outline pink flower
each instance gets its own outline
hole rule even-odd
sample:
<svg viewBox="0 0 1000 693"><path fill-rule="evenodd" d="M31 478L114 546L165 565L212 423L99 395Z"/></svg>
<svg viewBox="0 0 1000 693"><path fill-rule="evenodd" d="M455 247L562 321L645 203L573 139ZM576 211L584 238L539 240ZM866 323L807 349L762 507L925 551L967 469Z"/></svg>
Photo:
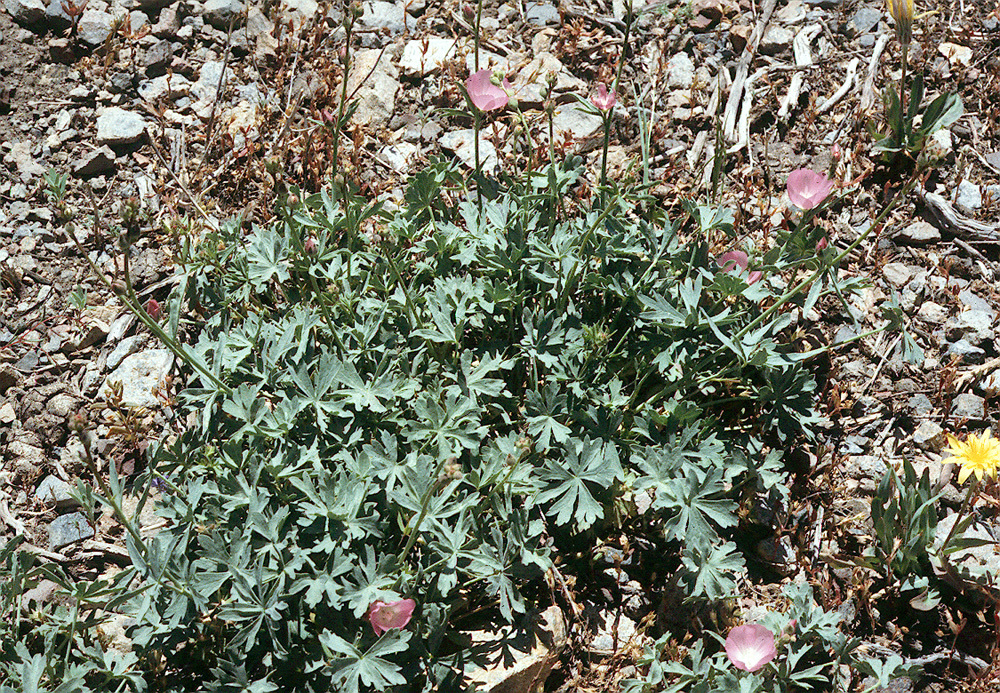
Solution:
<svg viewBox="0 0 1000 693"><path fill-rule="evenodd" d="M615 90L608 91L605 85L602 83L598 85L596 93L592 95L590 101L595 107L602 111L611 111L616 103L616 95Z"/></svg>
<svg viewBox="0 0 1000 693"><path fill-rule="evenodd" d="M776 653L774 634L767 628L758 624L749 624L736 627L731 630L725 642L725 648L727 656L732 664L738 669L748 672L756 672L775 658Z"/></svg>
<svg viewBox="0 0 1000 693"><path fill-rule="evenodd" d="M376 635L380 636L385 632L391 629L402 629L410 622L415 606L415 601L411 599L404 599L388 603L378 600L371 604L366 615L371 624Z"/></svg>
<svg viewBox="0 0 1000 693"><path fill-rule="evenodd" d="M817 251L821 251L825 249L828 245L828 239L825 235L817 241L816 246Z"/></svg>
<svg viewBox="0 0 1000 693"><path fill-rule="evenodd" d="M813 209L823 202L829 195L833 188L833 181L829 180L824 174L803 168L792 172L789 176L787 182L787 190L790 201L796 206L803 210Z"/></svg>
<svg viewBox="0 0 1000 693"><path fill-rule="evenodd" d="M737 273L748 269L748 257L745 252L738 250L733 250L720 255L717 259L718 266L725 272L733 272ZM749 273L749 284L753 284L762 278L763 274L761 271L754 271Z"/></svg>
<svg viewBox="0 0 1000 693"><path fill-rule="evenodd" d="M466 88L470 99L475 107L483 111L490 111L504 108L509 103L509 98L505 89L512 89L510 84L505 78L502 87L493 83L493 73L488 69L483 69L470 75L466 81Z"/></svg>
<svg viewBox="0 0 1000 693"><path fill-rule="evenodd" d="M318 248L318 242L314 236L310 236L303 244L303 249L306 254L312 255L316 253Z"/></svg>

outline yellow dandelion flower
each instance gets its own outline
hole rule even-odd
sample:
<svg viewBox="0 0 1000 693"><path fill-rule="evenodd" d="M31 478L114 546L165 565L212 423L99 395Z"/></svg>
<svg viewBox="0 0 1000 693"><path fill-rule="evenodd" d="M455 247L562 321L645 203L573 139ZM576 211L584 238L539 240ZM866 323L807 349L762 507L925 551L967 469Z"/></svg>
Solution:
<svg viewBox="0 0 1000 693"><path fill-rule="evenodd" d="M963 443L948 433L950 460L961 465L958 480L960 484L965 482L971 474L975 474L978 479L982 480L985 475L995 479L1000 462L1000 440L991 437L991 433L988 429L980 436L969 434Z"/></svg>

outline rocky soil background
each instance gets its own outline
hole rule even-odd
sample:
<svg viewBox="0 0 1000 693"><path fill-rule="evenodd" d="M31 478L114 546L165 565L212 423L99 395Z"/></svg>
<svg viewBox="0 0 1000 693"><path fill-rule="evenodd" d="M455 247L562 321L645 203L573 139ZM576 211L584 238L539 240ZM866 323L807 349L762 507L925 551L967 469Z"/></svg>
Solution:
<svg viewBox="0 0 1000 693"><path fill-rule="evenodd" d="M474 66L469 14L457 3L365 1L347 91L360 102L336 167L330 159L331 134L323 123L340 98L343 6L304 1L245 3L235 0L5 0L0 29L0 538L23 534L39 559L61 563L81 577L97 577L128 561L120 529L108 516L92 521L74 505L69 488L90 479L66 420L81 411L93 424L98 465L129 475L141 464L145 442L173 428L174 362L95 277L83 253L112 277L123 273L115 229L138 229L129 263L132 280L142 298L163 299L172 287L171 251L185 228L212 226L238 213L248 225L267 221L275 199L293 186L315 191L337 173L390 206L402 200L406 176L436 156L472 164L472 122L444 109L465 108L459 86ZM1000 271L1000 10L985 0L918 5L911 65L926 72L929 91L960 91L967 113L937 143L948 153L943 165L870 242L860 246L846 269L870 280L870 289L836 320L799 319L804 345L843 342L881 324L875 306L897 293L925 358L915 366L904 362L899 336L887 332L849 343L820 368L820 412L829 422L826 442L794 452L803 459L802 494L782 515L781 533L757 538L758 574L814 581L874 651L903 651L934 669L924 689L947 690L995 673L983 658L942 656L951 645L993 636L989 628L962 627L963 615L931 625L943 648L917 654L908 643L908 625L883 624L849 569L834 567L843 547L864 543L871 530L869 500L884 472L906 457L947 484L946 502L956 508L962 497L941 457L946 433L986 429L996 423L1000 376L997 279ZM861 183L858 193L828 216L831 239L845 248L873 220L885 198L866 127L882 118L881 90L899 77L898 48L881 4L837 0L726 0L662 1L646 7L627 46L622 2L559 2L485 2L481 62L508 75L529 123L541 125L541 86L554 74L556 149L584 154L597 166L601 121L576 109L574 94L589 96L598 82L611 82L623 47L627 57L609 159L609 178L640 176L639 108L651 114L653 192L672 208L682 196L704 198L710 185L717 123L723 117L727 151L723 198L737 213L737 230L753 238L780 219L785 176L796 167L829 170L834 143L843 151L839 179ZM629 575L638 559L625 542L607 547L606 584L577 586L573 597L592 617L576 622L548 688L604 690L627 671L651 624L638 618L661 598ZM488 166L513 158L500 121L490 124L499 137L482 151ZM49 169L69 175L64 209L51 203L44 178ZM739 603L745 613L774 597L770 589L749 583ZM988 545L969 557L1000 575L1000 556ZM750 82L741 101L730 88L742 62ZM128 643L121 628L108 637Z"/></svg>

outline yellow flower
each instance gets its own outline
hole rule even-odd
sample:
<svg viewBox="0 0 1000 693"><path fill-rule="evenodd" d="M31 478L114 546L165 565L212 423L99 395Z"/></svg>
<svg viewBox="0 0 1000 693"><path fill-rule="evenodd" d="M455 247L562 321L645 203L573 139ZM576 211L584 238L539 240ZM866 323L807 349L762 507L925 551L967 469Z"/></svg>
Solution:
<svg viewBox="0 0 1000 693"><path fill-rule="evenodd" d="M958 480L960 484L965 482L973 472L980 481L985 476L995 478L1000 464L1000 440L991 437L991 432L987 429L981 437L974 434L967 436L965 442L961 442L948 433L950 458L961 465Z"/></svg>
<svg viewBox="0 0 1000 693"><path fill-rule="evenodd" d="M886 0L888 10L896 24L896 31L902 46L909 46L912 34L912 25L914 14L914 0Z"/></svg>

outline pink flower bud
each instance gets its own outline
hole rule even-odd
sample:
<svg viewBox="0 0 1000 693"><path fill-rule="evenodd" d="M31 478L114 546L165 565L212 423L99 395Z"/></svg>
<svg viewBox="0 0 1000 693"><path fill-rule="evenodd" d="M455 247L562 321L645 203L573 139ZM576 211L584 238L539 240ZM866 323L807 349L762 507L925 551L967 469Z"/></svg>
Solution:
<svg viewBox="0 0 1000 693"><path fill-rule="evenodd" d="M821 251L825 249L828 245L828 240L827 236L823 236L817 241L816 246L817 251Z"/></svg>
<svg viewBox="0 0 1000 693"><path fill-rule="evenodd" d="M470 99L475 107L484 112L505 108L508 104L509 98L506 89L512 88L509 82L504 78L501 86L493 82L493 73L488 69L482 69L468 77L466 81L466 88Z"/></svg>
<svg viewBox="0 0 1000 693"><path fill-rule="evenodd" d="M306 254L312 255L316 253L318 248L318 243L315 237L311 236L304 242L303 248Z"/></svg>
<svg viewBox="0 0 1000 693"><path fill-rule="evenodd" d="M796 206L803 210L813 209L822 203L829 195L833 188L833 182L823 174L804 168L792 172L789 176L787 182L787 190L790 201Z"/></svg>
<svg viewBox="0 0 1000 693"><path fill-rule="evenodd" d="M831 150L831 155L834 162L838 162L842 157L842 149L838 143L834 143Z"/></svg>
<svg viewBox="0 0 1000 693"><path fill-rule="evenodd" d="M369 606L367 617L371 624L376 635L379 636L391 629L402 629L410 622L415 606L415 601L411 599L404 599L387 603L378 599Z"/></svg>
<svg viewBox="0 0 1000 693"><path fill-rule="evenodd" d="M777 654L775 644L774 634L767 628L758 624L750 624L736 627L731 630L725 642L725 651L730 661L737 669L748 672L756 672L774 659Z"/></svg>
<svg viewBox="0 0 1000 693"><path fill-rule="evenodd" d="M593 105L600 110L606 112L612 110L616 103L616 94L614 89L608 91L605 85L602 83L597 86L596 93L592 95L590 100Z"/></svg>
<svg viewBox="0 0 1000 693"><path fill-rule="evenodd" d="M152 298L150 298L145 305L145 310L154 321L159 321L162 316L162 308L158 301Z"/></svg>
<svg viewBox="0 0 1000 693"><path fill-rule="evenodd" d="M465 3L462 7L462 12L466 20L470 22L474 21L476 17L476 10L471 4Z"/></svg>

